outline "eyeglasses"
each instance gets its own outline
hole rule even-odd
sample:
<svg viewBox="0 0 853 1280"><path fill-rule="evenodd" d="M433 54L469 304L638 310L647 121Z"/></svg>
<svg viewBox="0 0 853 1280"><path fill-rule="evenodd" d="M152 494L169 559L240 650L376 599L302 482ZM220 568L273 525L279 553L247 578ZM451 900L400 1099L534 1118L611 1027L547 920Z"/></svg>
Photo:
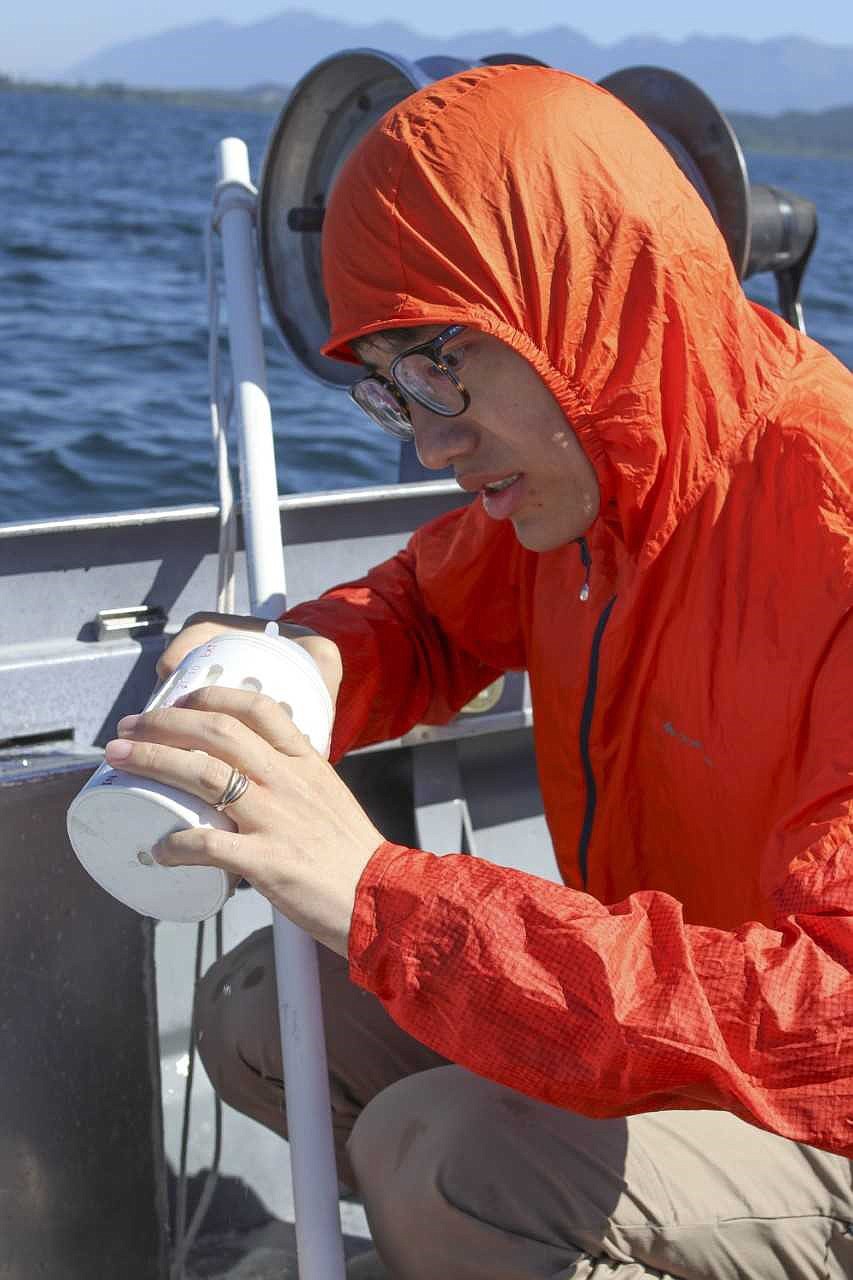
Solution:
<svg viewBox="0 0 853 1280"><path fill-rule="evenodd" d="M454 417L463 414L470 404L470 396L450 366L451 352L444 359L441 354L443 347L464 331L464 325L452 325L427 342L403 351L392 360L389 370L389 378L373 373L358 381L349 390L354 402L384 430L399 439L408 442L414 440L414 431L406 397L435 413L445 417Z"/></svg>

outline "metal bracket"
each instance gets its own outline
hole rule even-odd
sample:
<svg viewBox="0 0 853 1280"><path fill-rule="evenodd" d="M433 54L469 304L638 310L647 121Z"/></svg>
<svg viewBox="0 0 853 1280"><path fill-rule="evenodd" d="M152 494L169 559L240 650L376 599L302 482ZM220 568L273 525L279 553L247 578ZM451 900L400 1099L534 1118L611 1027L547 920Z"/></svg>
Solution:
<svg viewBox="0 0 853 1280"><path fill-rule="evenodd" d="M99 611L96 618L97 640L101 641L143 635L158 635L164 630L168 616L160 606L152 605L138 605L129 607Z"/></svg>
<svg viewBox="0 0 853 1280"><path fill-rule="evenodd" d="M456 743L452 740L424 744L416 748L413 754L415 825L418 847L434 853L464 853L476 856L475 836L467 802L463 790Z"/></svg>

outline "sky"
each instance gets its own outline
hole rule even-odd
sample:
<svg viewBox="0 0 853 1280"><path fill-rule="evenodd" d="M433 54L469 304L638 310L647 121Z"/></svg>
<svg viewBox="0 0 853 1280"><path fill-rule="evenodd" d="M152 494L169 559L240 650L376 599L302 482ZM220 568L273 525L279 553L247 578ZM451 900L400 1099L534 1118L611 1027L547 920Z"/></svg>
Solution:
<svg viewBox="0 0 853 1280"><path fill-rule="evenodd" d="M640 6L633 0L608 0L604 3L575 5L546 0L471 0L455 6L380 0L363 0L354 7L351 0L310 0L297 6L252 0L225 3L221 0L147 0L144 10L110 0L31 0L16 6L7 0L0 22L0 71L17 76L38 76L63 71L78 60L108 45L217 17L245 25L295 7L344 20L366 22L391 18L429 34L452 35L467 29L504 27L517 33L559 24L573 27L599 43L608 44L629 35L654 34L678 41L695 32L758 40L794 34L837 45L853 45L853 4L835 0L798 0L714 0L704 6L704 16L696 17L696 7L681 0L648 0Z"/></svg>

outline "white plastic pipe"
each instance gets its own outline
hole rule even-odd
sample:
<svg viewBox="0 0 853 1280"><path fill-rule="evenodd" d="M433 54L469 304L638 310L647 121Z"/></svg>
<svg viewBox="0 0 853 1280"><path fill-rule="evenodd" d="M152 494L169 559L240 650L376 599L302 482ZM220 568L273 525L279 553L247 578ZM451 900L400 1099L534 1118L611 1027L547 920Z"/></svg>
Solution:
<svg viewBox="0 0 853 1280"><path fill-rule="evenodd" d="M239 442L241 493L251 612L259 617L275 618L285 609L286 587L271 416L267 390L257 279L254 231L254 189L250 180L248 150L243 140L228 137L219 143L217 158L218 181L214 195L214 212L222 238L229 339ZM274 910L273 917L276 969L300 1280L344 1280L344 1261L316 947L313 939Z"/></svg>

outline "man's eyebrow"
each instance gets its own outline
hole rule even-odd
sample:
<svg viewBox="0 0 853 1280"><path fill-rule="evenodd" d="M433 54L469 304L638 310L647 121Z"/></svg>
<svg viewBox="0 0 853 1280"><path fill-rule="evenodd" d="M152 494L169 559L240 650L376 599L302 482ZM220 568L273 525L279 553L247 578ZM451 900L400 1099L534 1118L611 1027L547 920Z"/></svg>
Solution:
<svg viewBox="0 0 853 1280"><path fill-rule="evenodd" d="M359 351L359 344L374 345L387 353L387 358L392 359L397 355L428 340L422 333L410 328L380 330L356 339L351 344L352 348L363 362L366 363Z"/></svg>
<svg viewBox="0 0 853 1280"><path fill-rule="evenodd" d="M378 364L360 351L353 345L353 349L359 362L366 370L372 374L379 374L379 369ZM392 361L399 352L395 350L392 350L387 353L386 358L388 362ZM402 344L399 349L401 352L407 348Z"/></svg>
<svg viewBox="0 0 853 1280"><path fill-rule="evenodd" d="M377 369L376 364L368 358L366 354L355 344L351 344L351 348L360 364L369 371L375 373Z"/></svg>
<svg viewBox="0 0 853 1280"><path fill-rule="evenodd" d="M394 347L376 344L371 350L378 352L378 358L392 359L401 351L406 350L406 344L400 344L399 347ZM366 348L360 348L353 345L353 349L360 360L366 364L373 365L377 357L372 354L368 356Z"/></svg>
<svg viewBox="0 0 853 1280"><path fill-rule="evenodd" d="M370 369L375 370L375 364L367 354L367 340L364 340L364 346L357 340L350 344L351 349L361 364Z"/></svg>

